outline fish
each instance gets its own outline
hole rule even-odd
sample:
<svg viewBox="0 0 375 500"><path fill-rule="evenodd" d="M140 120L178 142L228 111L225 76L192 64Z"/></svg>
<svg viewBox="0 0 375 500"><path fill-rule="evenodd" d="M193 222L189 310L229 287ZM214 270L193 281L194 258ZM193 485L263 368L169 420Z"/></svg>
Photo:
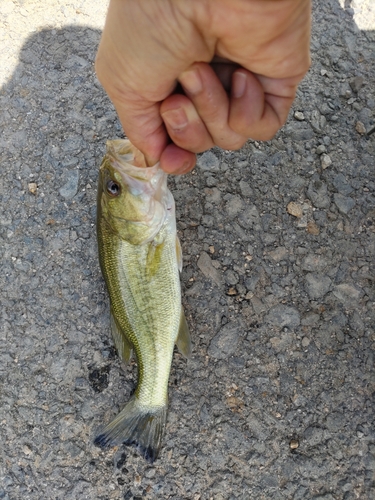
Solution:
<svg viewBox="0 0 375 500"><path fill-rule="evenodd" d="M158 457L166 424L168 400L168 383L175 343L182 356L191 357L191 338L181 302L180 273L182 269L182 249L177 235L174 197L167 186L167 176L158 163L150 167L146 162L144 155L126 139L107 141L106 153L101 164L99 174L97 204L97 236L100 267L108 290L110 301L110 323L114 343L119 356L127 364L134 353L137 361L138 375L136 390L122 410L94 439L94 444L103 448L122 444L135 447L146 460L152 463Z"/></svg>

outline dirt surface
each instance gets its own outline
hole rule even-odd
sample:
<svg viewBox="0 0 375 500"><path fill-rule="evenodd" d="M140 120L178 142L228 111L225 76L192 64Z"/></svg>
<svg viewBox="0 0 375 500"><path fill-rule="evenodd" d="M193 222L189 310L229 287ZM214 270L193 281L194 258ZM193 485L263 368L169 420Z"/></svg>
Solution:
<svg viewBox="0 0 375 500"><path fill-rule="evenodd" d="M375 123L375 5L373 1L320 0L315 2L311 70L302 84L286 126L268 143L250 142L239 152L214 149L202 155L193 174L169 180L177 205L178 228L184 252L183 301L193 338L193 358L187 362L176 352L170 380L170 408L162 453L152 467L130 449L99 450L91 443L98 427L111 419L128 399L135 383L136 366L122 367L116 355L110 335L108 299L98 265L95 224L97 174L106 139L122 135L111 104L95 78L93 63L106 8L103 0L0 1L0 161L1 340L0 347L0 499L13 500L133 499L252 500L273 499L370 500L375 498L374 354L375 338L375 194L374 189L375 135L365 136Z"/></svg>

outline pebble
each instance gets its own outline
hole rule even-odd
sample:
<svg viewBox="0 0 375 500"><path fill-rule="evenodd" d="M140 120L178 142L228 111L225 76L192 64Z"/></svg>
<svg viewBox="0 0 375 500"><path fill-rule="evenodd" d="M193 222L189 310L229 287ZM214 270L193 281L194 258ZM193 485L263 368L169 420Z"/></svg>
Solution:
<svg viewBox="0 0 375 500"><path fill-rule="evenodd" d="M320 155L326 152L326 146L322 144L317 147L316 152L319 156Z"/></svg>
<svg viewBox="0 0 375 500"><path fill-rule="evenodd" d="M333 295L341 302L345 304L350 304L350 303L354 304L358 301L362 294L361 290L353 285L347 283L343 283L336 286L333 291Z"/></svg>
<svg viewBox="0 0 375 500"><path fill-rule="evenodd" d="M302 341L301 343L303 347L307 347L309 346L311 341L310 340L308 337L303 337Z"/></svg>
<svg viewBox="0 0 375 500"><path fill-rule="evenodd" d="M201 168L202 170L207 171L218 171L220 162L219 158L211 151L207 151L200 156L197 161L197 166Z"/></svg>
<svg viewBox="0 0 375 500"><path fill-rule="evenodd" d="M306 229L308 233L314 235L318 235L320 234L320 230L318 225L313 221L309 221L307 224L307 225Z"/></svg>
<svg viewBox="0 0 375 500"><path fill-rule="evenodd" d="M356 130L359 134L364 135L366 134L366 130L365 126L361 121L357 121L355 126Z"/></svg>
<svg viewBox="0 0 375 500"><path fill-rule="evenodd" d="M310 182L307 191L307 195L316 208L328 208L331 202L328 193L327 184L318 177L314 177Z"/></svg>
<svg viewBox="0 0 375 500"><path fill-rule="evenodd" d="M329 155L325 154L322 154L321 157L321 166L324 170L325 169L332 165L332 161Z"/></svg>
<svg viewBox="0 0 375 500"><path fill-rule="evenodd" d="M303 112L297 111L294 113L294 117L299 121L301 121L305 120L305 116L304 116Z"/></svg>
<svg viewBox="0 0 375 500"><path fill-rule="evenodd" d="M290 449L293 450L297 449L299 446L299 441L296 439L292 439L289 444Z"/></svg>
<svg viewBox="0 0 375 500"><path fill-rule="evenodd" d="M282 328L286 326L291 328L296 327L300 325L300 315L297 309L293 307L281 304L280 304L271 308L269 312L266 316L265 321L270 324L277 327Z"/></svg>
<svg viewBox="0 0 375 500"><path fill-rule="evenodd" d="M287 206L287 212L295 217L299 218L302 217L303 213L302 209L302 205L296 202L291 201Z"/></svg>
<svg viewBox="0 0 375 500"><path fill-rule="evenodd" d="M344 194L339 193L335 193L334 196L334 202L341 213L345 215L349 213L351 209L355 206L355 201L350 197L342 195Z"/></svg>
<svg viewBox="0 0 375 500"><path fill-rule="evenodd" d="M363 77L359 76L357 76L350 80L349 84L353 91L357 93L362 87L364 82L364 81Z"/></svg>
<svg viewBox="0 0 375 500"><path fill-rule="evenodd" d="M270 252L269 251L269 255L275 262L279 262L286 259L288 256L288 251L286 247L277 247L276 249Z"/></svg>
<svg viewBox="0 0 375 500"><path fill-rule="evenodd" d="M222 284L222 278L220 272L213 266L212 261L210 257L206 252L202 252L199 258L197 263L198 267L204 275L206 277L212 280L215 284L220 285Z"/></svg>
<svg viewBox="0 0 375 500"><path fill-rule="evenodd" d="M37 193L37 184L33 182L28 184L28 189L31 194L36 195Z"/></svg>
<svg viewBox="0 0 375 500"><path fill-rule="evenodd" d="M332 282L328 276L322 274L312 273L308 273L305 278L305 289L311 300L315 300L321 298L330 290Z"/></svg>
<svg viewBox="0 0 375 500"><path fill-rule="evenodd" d="M350 194L353 190L352 186L348 183L345 177L342 173L340 173L335 176L333 180L333 184L339 193L346 195Z"/></svg>
<svg viewBox="0 0 375 500"><path fill-rule="evenodd" d="M221 328L211 341L208 350L208 355L216 359L225 359L229 356L235 353L237 348L240 337L240 333L244 330L243 329L239 322L234 322L227 323L227 324Z"/></svg>
<svg viewBox="0 0 375 500"><path fill-rule="evenodd" d="M79 171L77 170L69 170L71 171L67 171L66 175L68 180L67 181L59 190L60 195L64 198L67 199L72 199L76 194L78 190L79 176Z"/></svg>

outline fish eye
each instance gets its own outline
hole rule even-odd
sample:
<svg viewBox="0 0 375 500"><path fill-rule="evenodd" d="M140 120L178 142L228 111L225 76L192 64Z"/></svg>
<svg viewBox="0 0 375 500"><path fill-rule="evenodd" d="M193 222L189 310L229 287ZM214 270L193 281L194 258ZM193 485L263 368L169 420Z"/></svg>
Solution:
<svg viewBox="0 0 375 500"><path fill-rule="evenodd" d="M114 181L112 180L108 180L106 185L107 193L112 196L115 197L119 195L120 193L120 185Z"/></svg>

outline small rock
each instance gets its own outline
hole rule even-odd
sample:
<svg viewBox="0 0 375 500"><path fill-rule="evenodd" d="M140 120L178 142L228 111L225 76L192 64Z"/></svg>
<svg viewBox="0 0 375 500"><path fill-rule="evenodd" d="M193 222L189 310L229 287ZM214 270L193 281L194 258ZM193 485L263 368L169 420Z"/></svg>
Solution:
<svg viewBox="0 0 375 500"><path fill-rule="evenodd" d="M273 251L269 252L269 256L276 262L279 262L286 259L288 255L288 252L286 248L284 247L278 247Z"/></svg>
<svg viewBox="0 0 375 500"><path fill-rule="evenodd" d="M294 113L294 117L299 121L303 121L305 118L303 113L299 111L297 111Z"/></svg>
<svg viewBox="0 0 375 500"><path fill-rule="evenodd" d="M309 221L307 224L307 225L306 229L309 234L315 235L319 235L320 231L320 230L317 224L313 221Z"/></svg>
<svg viewBox="0 0 375 500"><path fill-rule="evenodd" d="M346 195L350 194L353 190L353 189L347 181L345 177L342 173L338 173L333 180L333 184L339 193Z"/></svg>
<svg viewBox="0 0 375 500"><path fill-rule="evenodd" d="M245 207L244 201L242 200L240 196L236 195L237 196L231 196L231 197L227 202L225 207L226 213L227 211L228 216L232 218L239 214Z"/></svg>
<svg viewBox="0 0 375 500"><path fill-rule="evenodd" d="M321 115L319 111L314 109L311 115L311 120L310 122L312 127L315 131L319 133L323 132L323 131L326 126L327 121L324 115Z"/></svg>
<svg viewBox="0 0 375 500"><path fill-rule="evenodd" d="M329 155L325 154L322 154L321 157L321 167L324 169L328 168L332 163L332 161Z"/></svg>
<svg viewBox="0 0 375 500"><path fill-rule="evenodd" d="M357 121L355 127L357 132L362 135L366 134L366 130L365 126L361 121Z"/></svg>
<svg viewBox="0 0 375 500"><path fill-rule="evenodd" d="M356 338L358 337L362 337L364 334L365 325L361 317L358 312L359 311L354 311L350 318L349 323L350 326L349 335Z"/></svg>
<svg viewBox="0 0 375 500"><path fill-rule="evenodd" d="M59 191L60 195L66 199L72 199L76 194L78 190L79 175L79 171L77 170L70 170L72 171L68 171L67 176L68 179L66 183L61 187Z"/></svg>
<svg viewBox="0 0 375 500"><path fill-rule="evenodd" d="M359 76L357 76L354 78L349 82L350 86L354 92L358 92L361 88L363 85L364 81L363 77Z"/></svg>
<svg viewBox="0 0 375 500"><path fill-rule="evenodd" d="M231 322L224 325L211 341L208 350L208 355L216 359L225 359L236 352L237 346L240 338L239 333L242 329L241 325L237 322Z"/></svg>
<svg viewBox="0 0 375 500"><path fill-rule="evenodd" d="M310 273L306 275L305 284L305 288L311 300L322 298L329 290L331 286L331 280L328 276L320 274L314 273Z"/></svg>
<svg viewBox="0 0 375 500"><path fill-rule="evenodd" d="M199 166L202 170L207 171L218 171L219 167L220 161L215 154L210 151L207 151L200 156L197 161L197 166Z"/></svg>
<svg viewBox="0 0 375 500"><path fill-rule="evenodd" d="M317 147L316 152L319 156L320 155L326 152L326 146L322 144Z"/></svg>
<svg viewBox="0 0 375 500"><path fill-rule="evenodd" d="M345 215L349 213L349 211L353 208L355 204L355 199L354 201L351 197L345 196L339 193L335 193L334 196L334 202L341 213L345 214Z"/></svg>
<svg viewBox="0 0 375 500"><path fill-rule="evenodd" d="M361 296L362 292L352 285L347 283L343 283L336 286L332 294L341 302L345 304L355 304Z"/></svg>
<svg viewBox="0 0 375 500"><path fill-rule="evenodd" d="M227 285L235 285L239 282L239 278L237 273L230 269L225 272L225 281Z"/></svg>
<svg viewBox="0 0 375 500"><path fill-rule="evenodd" d="M207 253L203 252L202 252L199 258L197 263L198 267L204 275L206 277L210 279L215 283L220 286L222 282L220 272L216 269L214 267L212 263L212 261L210 257Z"/></svg>
<svg viewBox="0 0 375 500"><path fill-rule="evenodd" d="M277 327L282 328L285 326L291 327L295 327L300 325L300 315L297 309L293 307L280 304L271 308L265 319L266 322L274 326L279 326Z"/></svg>
<svg viewBox="0 0 375 500"><path fill-rule="evenodd" d="M296 439L292 439L289 444L290 449L293 450L297 449L299 446L299 441Z"/></svg>
<svg viewBox="0 0 375 500"><path fill-rule="evenodd" d="M303 341L301 342L303 347L307 347L309 346L311 341L310 340L309 338L305 337L301 340Z"/></svg>
<svg viewBox="0 0 375 500"><path fill-rule="evenodd" d="M319 255L315 254L308 254L303 260L301 265L303 270L306 271L312 271L312 272L325 270L328 264L326 259L323 257Z"/></svg>
<svg viewBox="0 0 375 500"><path fill-rule="evenodd" d="M292 201L287 206L287 212L295 217L299 218L302 217L303 212L302 211L302 207L301 205L297 203Z"/></svg>
<svg viewBox="0 0 375 500"><path fill-rule="evenodd" d="M255 314L259 315L266 311L267 307L263 303L257 296L253 295L250 298L252 306L254 310ZM254 292L249 292L252 293Z"/></svg>
<svg viewBox="0 0 375 500"><path fill-rule="evenodd" d="M314 177L310 182L307 191L307 195L316 208L329 208L331 201L328 195L328 191L326 183L322 181L319 177Z"/></svg>
<svg viewBox="0 0 375 500"><path fill-rule="evenodd" d="M37 184L33 182L31 183L29 183L28 186L29 192L34 195L38 194L37 193Z"/></svg>

